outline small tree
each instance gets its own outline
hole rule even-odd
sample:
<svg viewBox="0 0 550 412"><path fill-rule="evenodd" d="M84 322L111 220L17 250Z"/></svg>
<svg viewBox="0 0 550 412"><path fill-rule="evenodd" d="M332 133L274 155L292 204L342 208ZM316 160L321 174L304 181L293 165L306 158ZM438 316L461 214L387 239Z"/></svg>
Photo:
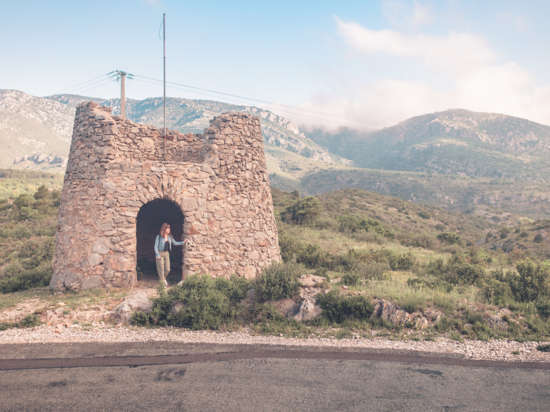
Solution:
<svg viewBox="0 0 550 412"><path fill-rule="evenodd" d="M535 301L539 298L550 295L550 288L548 283L550 280L550 275L547 269L541 265L537 265L531 261L526 261L516 265L517 274L511 274L508 280L511 289L515 299L521 302L531 302Z"/></svg>
<svg viewBox="0 0 550 412"><path fill-rule="evenodd" d="M281 217L284 222L290 223L294 223L299 225L311 223L318 217L321 211L321 204L318 198L311 196L298 200L288 207L281 213Z"/></svg>

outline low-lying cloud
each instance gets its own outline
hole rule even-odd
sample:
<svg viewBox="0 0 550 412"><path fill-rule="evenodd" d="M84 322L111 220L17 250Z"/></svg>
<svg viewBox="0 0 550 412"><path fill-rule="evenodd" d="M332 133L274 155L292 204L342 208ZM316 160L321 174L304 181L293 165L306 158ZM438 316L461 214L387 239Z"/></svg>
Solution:
<svg viewBox="0 0 550 412"><path fill-rule="evenodd" d="M332 128L345 125L357 128L370 129L388 126L412 116L452 108L463 108L471 110L503 113L526 118L550 125L550 85L538 85L528 71L516 62L503 60L491 47L483 37L469 33L451 32L439 36L416 33L407 33L389 29L377 30L362 26L356 22L335 18L337 33L352 53L374 59L381 57L392 59L403 66L403 73L407 72L409 64L426 72L424 76L413 80L395 75L362 84L359 78L356 84L339 93L325 93L315 97L305 106L309 109L335 114L322 123L325 127ZM440 82L431 81L431 76L445 79L443 87ZM301 122L312 125L315 121L303 118Z"/></svg>

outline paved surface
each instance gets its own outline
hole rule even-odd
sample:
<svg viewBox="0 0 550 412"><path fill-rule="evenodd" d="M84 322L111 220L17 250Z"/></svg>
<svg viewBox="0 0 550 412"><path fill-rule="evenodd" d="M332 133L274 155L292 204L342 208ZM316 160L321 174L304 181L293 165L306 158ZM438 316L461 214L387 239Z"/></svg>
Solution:
<svg viewBox="0 0 550 412"><path fill-rule="evenodd" d="M493 411L550 411L550 363L509 363L466 360L462 358L420 353L362 350L327 350L315 348L293 348L241 345L191 345L172 343L133 344L0 345L0 410L254 410L288 410L427 411L436 410Z"/></svg>

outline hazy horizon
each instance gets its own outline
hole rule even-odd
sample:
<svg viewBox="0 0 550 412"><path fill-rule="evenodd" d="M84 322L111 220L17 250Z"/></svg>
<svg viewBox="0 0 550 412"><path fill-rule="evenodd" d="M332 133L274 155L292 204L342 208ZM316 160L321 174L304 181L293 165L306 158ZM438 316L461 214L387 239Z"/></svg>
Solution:
<svg viewBox="0 0 550 412"><path fill-rule="evenodd" d="M112 98L118 96L119 84L101 76L117 68L142 76L127 82L127 97L139 99L160 96L162 92L160 83L146 78L162 79L162 45L159 34L162 13L167 12L167 80L200 88L168 87L168 95L266 107L297 122L311 126L346 126L365 129L379 129L417 115L455 108L511 115L550 125L550 83L545 75L550 69L550 60L544 53L548 32L544 18L550 8L544 1L534 1L526 5L508 1L413 1L395 0L334 2L279 2L275 4L259 4L249 1L226 3L207 2L183 5L178 1L129 0L120 2L80 2L60 1L53 4L36 1L11 2L2 5L2 29L4 36L3 55L9 57L10 64L0 67L0 88L20 90L38 96L66 93ZM203 89L229 93L225 98Z"/></svg>

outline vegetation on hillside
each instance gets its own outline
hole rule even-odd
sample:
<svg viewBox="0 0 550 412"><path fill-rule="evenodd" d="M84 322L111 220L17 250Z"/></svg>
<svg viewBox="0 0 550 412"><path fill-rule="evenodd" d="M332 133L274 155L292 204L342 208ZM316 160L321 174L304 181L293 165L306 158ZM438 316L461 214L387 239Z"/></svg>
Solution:
<svg viewBox="0 0 550 412"><path fill-rule="evenodd" d="M400 199L357 190L343 190L315 197L301 197L297 191L288 193L273 189L273 198L279 231L279 239L284 263L268 267L262 276L253 281L235 277L217 280L202 276L193 276L163 294L155 301L152 313L136 313L133 322L145 325L171 325L199 329L219 329L245 325L263 333L286 333L303 335L325 333L341 335L352 334L412 333L427 337L443 334L459 339L463 337L477 338L504 337L518 339L540 339L550 335L550 263L548 259L547 222L520 221L514 226L407 202ZM0 292L5 293L46 285L50 280L59 191L40 186L37 190L0 201ZM323 310L323 316L312 321L300 322L286 318L276 304L280 300L300 301L298 276L309 273L324 277L323 290L316 302ZM373 317L374 305L380 298L411 314L437 313L438 320L426 330L414 331L413 325L394 325ZM520 254L517 248L507 249L511 242L525 245Z"/></svg>
<svg viewBox="0 0 550 412"><path fill-rule="evenodd" d="M47 285L52 275L52 269L51 265L54 251L54 238L60 193L56 190L51 190L42 184L33 194L22 194L12 199L0 199L0 292L5 293Z"/></svg>

